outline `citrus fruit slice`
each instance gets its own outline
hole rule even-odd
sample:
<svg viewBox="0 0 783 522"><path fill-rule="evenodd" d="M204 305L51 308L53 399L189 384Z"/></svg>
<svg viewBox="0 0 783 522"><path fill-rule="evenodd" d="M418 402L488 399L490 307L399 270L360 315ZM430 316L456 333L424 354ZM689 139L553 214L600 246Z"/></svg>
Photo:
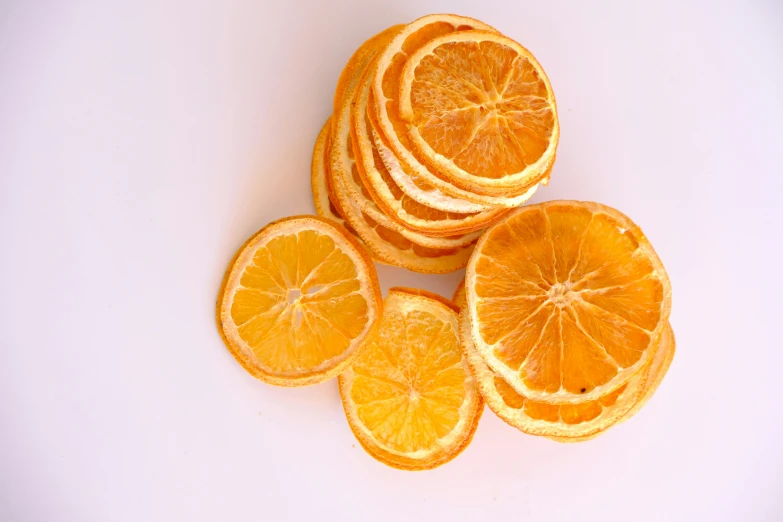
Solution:
<svg viewBox="0 0 783 522"><path fill-rule="evenodd" d="M440 36L426 43L413 53L405 64L400 81L400 115L408 125L408 134L419 158L432 170L443 175L456 186L473 192L491 195L521 194L546 177L554 161L559 134L555 97L544 71L529 51L511 39L493 32L481 31L461 31Z"/></svg>
<svg viewBox="0 0 783 522"><path fill-rule="evenodd" d="M467 361L478 383L483 398L492 411L507 423L528 434L550 437L562 442L573 442L585 440L601 433L622 420L634 410L635 405L640 404L648 388L652 390L652 380L674 349L671 329L667 326L651 362L627 382L615 390L594 400L575 404L567 403L557 403L553 404L533 401L518 393L501 377L489 368L475 349L468 335L462 335Z"/></svg>
<svg viewBox="0 0 783 522"><path fill-rule="evenodd" d="M374 265L360 244L342 227L328 220L313 216L298 216L272 222L252 236L238 251L228 267L217 299L217 322L220 333L229 351L249 373L268 383L284 386L300 386L321 382L337 375L356 357L359 348L378 322L382 313L382 299Z"/></svg>
<svg viewBox="0 0 783 522"><path fill-rule="evenodd" d="M372 196L362 182L353 148L351 136L351 105L359 78L369 65L362 57L380 49L385 39L379 37L375 37L367 42L354 53L344 71L342 77L350 77L341 81L342 86L338 86L336 100L339 109L332 118L331 148L328 169L330 176L327 181L335 192L333 179L341 179L343 189L347 195L362 212L369 216L371 220L385 228L393 230L416 245L430 249L453 249L474 243L479 233L464 233L457 231L453 233L441 232L440 237L433 237L411 229L393 220L373 201ZM338 210L342 210L342 206L338 205Z"/></svg>
<svg viewBox="0 0 783 522"><path fill-rule="evenodd" d="M431 39L440 35L472 29L495 31L491 27L477 20L453 15L429 15L416 20L401 30L379 56L369 101L370 120L378 131L376 135L377 147L390 174L400 188L415 200L442 210L457 211L462 210L448 205L448 197L474 202L489 208L498 206L508 208L516 207L528 200L537 186L531 186L524 194L491 196L479 194L464 190L439 177L420 162L411 150L413 146L407 135L407 124L399 117L399 85L404 64L411 54ZM548 183L548 173L540 181L544 184Z"/></svg>
<svg viewBox="0 0 783 522"><path fill-rule="evenodd" d="M519 393L538 402L573 403L595 400L619 388L649 362L668 321L671 305L671 287L663 265L642 231L628 218L615 209L595 203L556 201L521 208L506 220L488 229L479 241L466 271L467 310L472 341L485 362Z"/></svg>
<svg viewBox="0 0 783 522"><path fill-rule="evenodd" d="M487 196L460 189L427 168L412 152L413 145L408 137L407 123L399 117L399 86L404 65L408 58L420 47L437 36L470 29L493 31L491 27L477 20L460 16L444 14L425 16L405 26L379 54L369 100L369 114L372 123L377 130L378 149L390 174L401 189L417 201L427 204L442 200L443 195L488 206L517 207L530 196L520 194L515 197L505 196ZM411 190L414 185L421 190ZM454 209L439 207L433 207L448 210Z"/></svg>
<svg viewBox="0 0 783 522"><path fill-rule="evenodd" d="M351 218L361 226L363 236L369 238L372 248L367 249L378 263L402 266L415 271L435 273L449 272L465 266L472 250L472 245L464 248L458 248L451 251L435 250L415 245L395 231L385 228L352 206ZM311 183L316 209L320 216L340 223L350 232L355 235L357 240L366 246L361 237L349 223L343 219L341 212L335 205L336 198L333 187L328 183L327 164L319 154L322 150L328 157L329 127L328 120L316 143L312 165ZM328 142L326 147L319 143L321 140ZM378 256L375 252L382 252L383 256ZM344 204L351 205L351 202L346 200Z"/></svg>
<svg viewBox="0 0 783 522"><path fill-rule="evenodd" d="M406 195L396 184L388 172L376 148L371 135L372 131L370 122L367 118L367 104L372 76L372 71L369 67L365 72L356 92L351 111L352 115L351 131L353 148L359 173L364 186L370 194L374 203L391 219L403 226L420 232L424 234L442 236L479 231L509 212L506 208L496 208L476 213L445 212L422 204Z"/></svg>
<svg viewBox="0 0 783 522"><path fill-rule="evenodd" d="M447 300L428 292L393 287L387 296L379 329L369 339L360 354L338 379L340 392L348 423L360 443L371 456L392 467L411 470L430 469L446 463L467 447L476 429L483 407L482 399L464 360L459 340L457 312Z"/></svg>
<svg viewBox="0 0 783 522"><path fill-rule="evenodd" d="M314 148L311 165L311 187L315 209L318 215L336 222L344 226L353 232L350 227L340 215L338 210L331 201L326 182L325 167L325 162L328 157L328 144L330 137L330 119L326 123L322 128L317 137Z"/></svg>
<svg viewBox="0 0 783 522"><path fill-rule="evenodd" d="M475 246L475 242L466 245L449 248L433 248L417 244L401 233L388 225L389 219L380 212L373 215L363 211L349 195L342 178L332 174L331 169L326 169L327 184L332 188L335 199L334 202L340 213L372 253L374 258L384 263L423 273L448 273L465 267Z"/></svg>

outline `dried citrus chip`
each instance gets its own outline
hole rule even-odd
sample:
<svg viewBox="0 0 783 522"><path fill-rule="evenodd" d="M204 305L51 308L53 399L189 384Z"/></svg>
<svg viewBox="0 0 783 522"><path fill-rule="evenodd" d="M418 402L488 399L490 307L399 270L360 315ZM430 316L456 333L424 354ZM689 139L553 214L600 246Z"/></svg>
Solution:
<svg viewBox="0 0 783 522"><path fill-rule="evenodd" d="M648 363L668 321L671 305L671 287L663 265L639 227L617 210L595 203L556 201L521 208L506 220L488 229L479 241L466 272L467 307L473 343L490 368L499 374L519 393L538 402L573 403L595 400L619 388Z"/></svg>
<svg viewBox="0 0 783 522"><path fill-rule="evenodd" d="M397 185L387 170L375 145L372 135L371 123L367 117L367 105L373 71L368 68L359 84L352 105L352 122L351 131L353 148L359 173L364 186L371 196L374 203L378 205L385 214L402 226L430 235L442 236L468 233L480 230L509 212L506 208L496 208L476 213L445 212L420 203L406 195Z"/></svg>
<svg viewBox="0 0 783 522"><path fill-rule="evenodd" d="M429 469L441 465L457 456L470 443L483 409L483 404L474 380L464 360L459 340L457 313L445 299L423 291L393 288L384 302L384 311L379 328L367 342L359 357L339 376L339 387L347 419L352 430L361 444L370 455L389 466L411 470Z"/></svg>
<svg viewBox="0 0 783 522"><path fill-rule="evenodd" d="M313 152L311 167L311 187L315 209L318 215L336 222L344 226L353 232L349 225L344 220L330 198L330 194L326 182L326 159L328 155L330 136L330 119L326 123L322 128L316 140Z"/></svg>
<svg viewBox="0 0 783 522"><path fill-rule="evenodd" d="M507 423L529 434L546 436L564 442L575 442L592 438L635 413L635 405L640 404L648 389L654 392L652 385L654 376L674 351L674 344L671 328L667 327L652 360L626 383L615 390L594 400L575 404L567 403L547 403L531 400L516 392L504 379L489 368L478 353L467 335L463 337L467 360L484 398L491 410Z"/></svg>
<svg viewBox="0 0 783 522"><path fill-rule="evenodd" d="M419 202L442 210L453 211L458 209L448 206L448 197L473 202L488 208L499 206L509 208L518 206L529 198L529 194L510 196L487 196L464 190L443 179L420 162L412 152L413 146L408 137L406 122L399 117L399 85L403 68L408 58L419 48L435 37L450 33L472 29L494 31L491 27L477 20L460 16L443 14L425 16L405 26L379 55L368 103L368 112L373 126L377 129L376 144L389 173L401 189L412 198Z"/></svg>
<svg viewBox="0 0 783 522"><path fill-rule="evenodd" d="M222 337L229 351L249 373L268 383L284 386L300 386L321 382L337 375L357 356L359 348L378 322L382 311L382 299L374 265L360 244L342 227L328 220L313 216L297 216L271 223L251 237L234 256L224 278L217 301L217 322Z"/></svg>
<svg viewBox="0 0 783 522"><path fill-rule="evenodd" d="M400 115L407 124L408 135L418 157L432 170L460 188L481 194L501 196L521 194L546 177L554 161L559 135L559 129L554 95L544 71L529 51L511 39L493 32L481 31L463 31L449 33L435 38L418 48L405 63L400 80Z"/></svg>
<svg viewBox="0 0 783 522"><path fill-rule="evenodd" d="M372 196L364 185L359 172L351 137L351 105L360 77L371 64L362 58L372 56L390 36L387 31L365 42L352 56L341 78L341 83L338 87L335 102L338 108L332 119L332 127L330 160L327 165L330 178L326 179L335 193L335 183L330 180L339 178L344 191L349 199L374 222L401 235L410 242L427 249L446 249L451 250L471 244L476 240L479 234L467 229L467 234L459 230L441 232L438 237L431 237L437 234L423 234L393 220L373 201ZM338 210L342 210L343 205L338 205Z"/></svg>

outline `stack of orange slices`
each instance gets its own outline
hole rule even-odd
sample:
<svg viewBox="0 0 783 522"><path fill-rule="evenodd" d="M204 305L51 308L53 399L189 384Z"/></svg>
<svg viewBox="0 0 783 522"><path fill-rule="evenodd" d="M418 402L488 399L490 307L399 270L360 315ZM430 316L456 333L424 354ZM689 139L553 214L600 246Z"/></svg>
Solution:
<svg viewBox="0 0 783 522"><path fill-rule="evenodd" d="M345 223L379 261L425 273L446 273L465 267L481 231L505 217L511 210L529 199L540 184L548 182L560 134L556 106L549 80L538 62L525 48L478 20L454 15L429 15L403 26L393 26L364 42L348 61L336 86L333 113L317 139L312 165L312 187L318 215Z"/></svg>
<svg viewBox="0 0 783 522"><path fill-rule="evenodd" d="M374 458L397 469L420 470L441 466L461 453L473 438L485 403L498 417L523 432L565 443L589 440L636 414L657 390L675 355L674 335L670 324L671 286L663 264L640 228L619 211L597 203L558 201L520 207L551 174L559 133L555 101L546 75L528 50L477 20L453 15L432 15L382 32L363 43L345 66L336 89L333 114L319 134L313 153L311 180L317 216L297 216L270 223L249 239L236 253L225 274L217 302L217 326L230 353L253 377L278 386L303 386L337 378L346 419L359 444ZM444 273L466 267L465 279L450 301L421 289L392 288L383 300L373 260L427 273Z"/></svg>

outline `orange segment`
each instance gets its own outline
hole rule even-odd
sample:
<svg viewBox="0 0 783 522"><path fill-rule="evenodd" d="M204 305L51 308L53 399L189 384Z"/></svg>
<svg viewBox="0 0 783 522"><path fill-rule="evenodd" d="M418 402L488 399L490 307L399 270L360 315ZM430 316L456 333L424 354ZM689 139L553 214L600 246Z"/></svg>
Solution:
<svg viewBox="0 0 783 522"><path fill-rule="evenodd" d="M554 95L544 71L529 51L511 39L493 32L483 31L461 31L448 33L433 39L417 49L406 62L400 78L399 112L407 127L408 136L417 156L429 168L460 188L481 194L504 196L521 194L545 178L554 161L559 132Z"/></svg>
<svg viewBox="0 0 783 522"><path fill-rule="evenodd" d="M342 227L320 217L298 216L273 222L254 235L240 248L229 266L219 293L217 305L218 328L228 349L246 370L261 380L281 386L297 386L317 383L335 376L356 357L359 348L379 319L382 307L381 296L374 265L357 241Z"/></svg>
<svg viewBox="0 0 783 522"><path fill-rule="evenodd" d="M467 305L473 342L486 363L519 393L539 402L556 403L592 401L620 387L648 363L667 323L671 305L670 284L662 263L639 228L625 216L612 208L593 203L561 201L528 206L488 230L479 241L466 272Z"/></svg>
<svg viewBox="0 0 783 522"><path fill-rule="evenodd" d="M477 387L464 361L459 339L457 314L450 303L441 297L419 290L392 288L384 304L384 313L378 330L368 341L365 349L339 378L340 393L348 422L357 439L371 456L392 467L411 470L430 469L448 462L461 452L469 443L477 426L483 406Z"/></svg>

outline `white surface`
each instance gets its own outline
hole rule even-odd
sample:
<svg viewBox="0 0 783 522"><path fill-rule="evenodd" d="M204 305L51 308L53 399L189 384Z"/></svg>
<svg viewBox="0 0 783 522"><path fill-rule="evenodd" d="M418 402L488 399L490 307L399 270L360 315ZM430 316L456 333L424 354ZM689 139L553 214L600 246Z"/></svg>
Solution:
<svg viewBox="0 0 783 522"><path fill-rule="evenodd" d="M0 2L0 521L273 521L302 520L783 521L783 439L781 314L783 86L783 6L778 2L634 2L594 3L428 1L244 2ZM361 41L387 26L443 10L479 17L529 47L548 71L559 102L562 136L551 184L534 199L593 199L618 207L643 227L668 268L674 291L672 322L678 340L678 354L657 395L635 419L586 444L564 445L520 434L486 412L472 445L454 462L431 472L412 474L383 467L361 451L344 421L335 382L296 390L269 387L248 376L223 348L214 324L214 301L225 266L242 240L273 218L313 211L309 188L310 155L315 136L329 112L333 87L343 64ZM380 267L383 288L404 283L450 295L462 273L430 278Z"/></svg>

